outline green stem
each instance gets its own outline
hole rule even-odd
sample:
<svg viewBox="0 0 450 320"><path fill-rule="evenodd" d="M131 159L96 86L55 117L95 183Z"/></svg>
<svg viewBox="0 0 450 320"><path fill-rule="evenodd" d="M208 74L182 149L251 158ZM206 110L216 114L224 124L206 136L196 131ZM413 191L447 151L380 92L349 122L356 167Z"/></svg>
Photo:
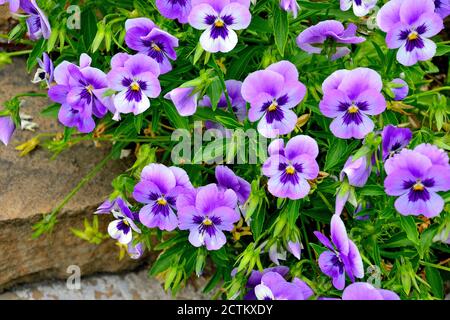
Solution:
<svg viewBox="0 0 450 320"><path fill-rule="evenodd" d="M444 270L445 271L450 272L450 268L442 266L437 264L433 264L428 262L422 261L420 261L420 264L425 266L432 267L438 269Z"/></svg>
<svg viewBox="0 0 450 320"><path fill-rule="evenodd" d="M23 50L21 51L17 51L9 52L6 54L10 57L24 55L29 54L33 51L31 50Z"/></svg>
<svg viewBox="0 0 450 320"><path fill-rule="evenodd" d="M29 97L45 97L49 96L45 93L21 93L23 94L19 94L15 96L14 97L14 98Z"/></svg>
<svg viewBox="0 0 450 320"><path fill-rule="evenodd" d="M322 193L323 192L317 191L318 194L326 205L329 210L333 213L334 213L334 209L333 207Z"/></svg>
<svg viewBox="0 0 450 320"><path fill-rule="evenodd" d="M228 110L230 113L234 115L234 113L232 109L232 106L228 91L227 90L223 73L219 66L217 64L215 58L215 56L214 55L212 60L214 65L214 68L219 77L220 82L227 102Z"/></svg>
<svg viewBox="0 0 450 320"><path fill-rule="evenodd" d="M54 215L56 216L60 211L78 192L85 184L94 178L109 161L112 157L114 153L111 152L101 161L84 177L81 180L77 185L60 203L51 213L50 215Z"/></svg>

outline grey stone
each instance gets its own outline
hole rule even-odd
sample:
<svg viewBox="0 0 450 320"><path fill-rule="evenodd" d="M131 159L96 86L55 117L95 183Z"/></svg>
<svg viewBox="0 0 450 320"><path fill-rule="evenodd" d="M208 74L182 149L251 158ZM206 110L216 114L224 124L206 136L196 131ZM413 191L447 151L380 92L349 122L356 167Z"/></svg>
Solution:
<svg viewBox="0 0 450 320"><path fill-rule="evenodd" d="M82 277L79 288L68 286L66 281L56 281L39 283L19 286L6 293L0 294L0 300L15 300L19 299L32 300L113 300L164 300L175 299L170 293L164 291L161 283L156 278L148 278L146 270L142 270L138 272L110 275L101 275L89 277ZM176 299L190 300L197 300L211 297L202 293L201 288L205 283L205 279L199 279L194 282L191 282L177 294Z"/></svg>

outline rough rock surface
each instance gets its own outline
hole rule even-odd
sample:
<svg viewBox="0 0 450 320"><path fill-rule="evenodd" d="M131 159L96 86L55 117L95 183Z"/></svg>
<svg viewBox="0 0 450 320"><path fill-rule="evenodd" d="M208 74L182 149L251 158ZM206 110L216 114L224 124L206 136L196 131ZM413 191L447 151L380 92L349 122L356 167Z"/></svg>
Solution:
<svg viewBox="0 0 450 320"><path fill-rule="evenodd" d="M87 300L107 300L111 299L118 300L166 300L175 298L164 290L162 286L155 278L148 278L146 270L142 270L138 272L114 275L100 275L81 279L79 288L68 289L65 281L61 281L45 282L22 286L19 286L10 291L0 295L0 300L14 300L18 299L31 300L78 300L82 299ZM201 288L200 283L196 282L195 284L189 284L178 293L176 299L193 300L204 299L208 297L201 293Z"/></svg>
<svg viewBox="0 0 450 320"><path fill-rule="evenodd" d="M104 241L100 246L92 245L74 236L70 231L71 227L82 229L84 217L91 217L94 210L112 190L111 182L114 177L128 168L127 164L122 161L112 161L70 201L58 216L58 224L53 232L36 240L31 238L33 224L40 220L43 213L49 213L108 152L108 145L96 147L92 144L79 145L62 153L54 160L50 160L51 154L46 150L38 149L22 159L14 148L19 144L33 137L38 133L63 131L56 120L39 116L39 111L50 103L46 98L24 98L23 113L33 116L33 121L39 124L37 132L17 130L9 147L0 146L0 291L15 284L50 278L67 278L66 268L70 265L77 265L81 267L83 276L96 272L112 272L133 268L139 263L127 258L119 262L117 245L112 241ZM15 59L13 64L0 68L0 104L20 93L40 90L37 86L30 82L31 75L27 75L24 59ZM101 217L101 230L105 230L109 217Z"/></svg>

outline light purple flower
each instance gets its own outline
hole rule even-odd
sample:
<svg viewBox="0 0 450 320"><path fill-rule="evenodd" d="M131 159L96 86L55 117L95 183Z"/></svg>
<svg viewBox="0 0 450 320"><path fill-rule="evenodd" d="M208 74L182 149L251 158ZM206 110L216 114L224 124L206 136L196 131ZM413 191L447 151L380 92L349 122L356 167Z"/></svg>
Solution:
<svg viewBox="0 0 450 320"><path fill-rule="evenodd" d="M71 63L64 61L55 68L54 73L54 79L57 83L49 89L48 95L54 101L61 104L61 108L58 117L60 122L67 127L77 127L80 132L87 133L93 131L95 127L95 122L92 116L94 115L101 119L108 111L103 102L103 93L108 87L106 76L101 70L91 67L91 58L86 54L82 54L80 58L80 65L79 67Z"/></svg>
<svg viewBox="0 0 450 320"><path fill-rule="evenodd" d="M235 47L238 41L237 35L234 30L240 30L248 27L251 20L251 15L248 6L241 4L248 1L212 0L192 0L192 9L188 18L189 24L196 29L205 30L200 37L200 43L205 51L212 52L229 52Z"/></svg>
<svg viewBox="0 0 450 320"><path fill-rule="evenodd" d="M310 190L310 186L307 180L314 179L318 176L319 168L316 158L318 156L319 150L317 143L313 138L303 135L298 135L289 140L285 147L282 139L274 140L269 146L269 157L264 164L262 168L263 174L269 177L268 186L269 192L275 196L281 198L288 198L293 200L303 198L307 196Z"/></svg>
<svg viewBox="0 0 450 320"><path fill-rule="evenodd" d="M344 289L342 296L342 300L400 300L400 297L394 292L389 290L376 288L372 285L368 283L360 282L356 282L351 284Z"/></svg>
<svg viewBox="0 0 450 320"><path fill-rule="evenodd" d="M297 0L280 0L280 6L283 10L288 12L292 12L294 18L296 18L298 14L298 9L299 11L300 7L297 2Z"/></svg>
<svg viewBox="0 0 450 320"><path fill-rule="evenodd" d="M342 11L346 11L353 7L353 11L355 15L361 17L367 15L375 6L378 0L340 0L340 8Z"/></svg>
<svg viewBox="0 0 450 320"><path fill-rule="evenodd" d="M184 24L188 22L188 17L192 7L191 0L156 0L156 6L163 17L170 19L177 19L179 23Z"/></svg>
<svg viewBox="0 0 450 320"><path fill-rule="evenodd" d="M250 195L251 189L250 183L238 176L229 168L221 165L216 167L215 171L215 175L219 189L219 190L223 191L227 189L232 189L236 194L238 199L238 203L242 205L247 201Z"/></svg>
<svg viewBox="0 0 450 320"><path fill-rule="evenodd" d="M208 250L219 250L226 242L226 237L223 231L232 231L234 227L234 223L240 220L240 214L236 211L237 201L236 193L232 190L220 191L216 184L210 184L199 189L194 198L194 202L186 206L186 202L177 200L177 204L179 220L179 228L182 230L190 230L189 241L193 246L198 247L205 245Z"/></svg>
<svg viewBox="0 0 450 320"><path fill-rule="evenodd" d="M393 80L392 81L391 83L398 85L402 85L399 87L395 87L391 88L391 89L394 94L394 100L398 101L402 100L408 96L409 90L409 86L403 79L397 78Z"/></svg>
<svg viewBox="0 0 450 320"><path fill-rule="evenodd" d="M241 92L242 82L234 80L226 80L225 84L228 94L230 101L231 107L237 118L241 122L245 120L247 115L246 102L242 96ZM219 130L226 135L229 135L227 130L220 124L210 121L206 121L205 126L208 130L213 128ZM228 106L226 98L223 92L218 102L217 107L222 109L227 110ZM204 96L198 103L200 106L207 107L212 107L211 101L208 96Z"/></svg>
<svg viewBox="0 0 450 320"><path fill-rule="evenodd" d="M43 54L43 58L42 59L38 58L37 60L39 67L36 72L34 79L31 81L34 83L38 83L44 81L45 81L48 87L50 87L51 83L53 82L54 76L54 66L52 61L48 55L48 54L44 52Z"/></svg>
<svg viewBox="0 0 450 320"><path fill-rule="evenodd" d="M288 61L282 61L271 65L264 70L254 72L247 76L243 83L241 92L243 97L251 106L249 112L248 117L251 122L259 121L258 126L258 131L265 137L270 138L274 138L278 135L288 134L294 130L297 122L297 116L291 109L297 106L303 99L306 93L306 88L298 79L298 72L294 64Z"/></svg>
<svg viewBox="0 0 450 320"><path fill-rule="evenodd" d="M17 12L19 10L20 6L20 0L0 0L0 5L2 5L6 3L9 3L9 10L12 12Z"/></svg>
<svg viewBox="0 0 450 320"><path fill-rule="evenodd" d="M159 65L161 74L164 74L172 70L170 60L176 60L177 56L174 48L178 46L178 39L165 31L159 29L149 18L136 18L127 20L125 24L126 32L125 41L128 47L141 53L149 56L155 60Z"/></svg>
<svg viewBox="0 0 450 320"><path fill-rule="evenodd" d="M399 196L395 202L395 207L398 212L403 215L423 215L429 218L438 216L444 207L444 201L436 192L450 190L450 166L448 163L448 156L446 152L430 144L421 144L413 150L409 150L405 149L401 152L393 157L388 159L385 164L385 169L387 176L384 182L385 190L388 195L395 196Z"/></svg>
<svg viewBox="0 0 450 320"><path fill-rule="evenodd" d="M127 251L130 257L130 258L135 260L140 258L143 254L145 249L143 243L140 242L135 245L133 245L133 242L129 242L127 247Z"/></svg>
<svg viewBox="0 0 450 320"><path fill-rule="evenodd" d="M260 284L256 285L254 289L255 295L258 300L305 300L310 297L305 296L304 288L310 289L302 280L295 278L292 283L289 282L284 279L283 276L276 272L267 272L262 276Z"/></svg>
<svg viewBox="0 0 450 320"><path fill-rule="evenodd" d="M117 113L132 113L136 115L143 113L150 107L150 102L149 98L154 98L158 97L161 91L161 87L158 78L160 71L158 63L153 59L146 55L140 53L135 55L126 57L122 54L117 62L107 76L109 87L118 92L114 98L114 106Z"/></svg>
<svg viewBox="0 0 450 320"><path fill-rule="evenodd" d="M314 44L322 45L329 39L330 39L339 44L354 44L366 41L364 37L357 37L356 34L357 26L354 24L349 24L346 30L341 22L334 20L326 20L328 21L323 21L302 31L297 38L297 45L303 50L311 54L320 54L324 49L320 46L314 46ZM335 60L352 52L345 46L337 46L336 51L331 58L331 60Z"/></svg>
<svg viewBox="0 0 450 320"><path fill-rule="evenodd" d="M269 258L275 265L279 266L280 264L279 260L286 260L286 251L278 242L273 243L268 249Z"/></svg>
<svg viewBox="0 0 450 320"><path fill-rule="evenodd" d="M117 198L112 201L107 200L101 205L99 207L95 213L98 214L105 214L112 213L116 220L112 221L108 226L108 232L110 236L114 239L118 240L121 244L127 244L131 243L132 239L132 230L138 233L142 233L141 232L134 222L136 218L136 214L131 211L127 203L121 198Z"/></svg>
<svg viewBox="0 0 450 320"><path fill-rule="evenodd" d="M15 125L11 117L7 116L0 116L0 141L7 146L15 130Z"/></svg>
<svg viewBox="0 0 450 320"><path fill-rule="evenodd" d="M180 87L174 89L166 94L164 98L172 101L174 104L178 112L182 116L188 116L193 115L196 111L198 103L198 92L194 92L195 88L191 87L184 88Z"/></svg>
<svg viewBox="0 0 450 320"><path fill-rule="evenodd" d="M296 240L290 240L287 242L287 246L286 248L296 259L300 260L301 256L301 251L303 247L300 241L298 239Z"/></svg>
<svg viewBox="0 0 450 320"><path fill-rule="evenodd" d="M150 228L156 227L162 230L172 231L178 226L178 219L174 211L176 208L176 198L188 188L193 188L186 173L183 169L176 167L167 167L161 164L154 163L147 166L142 170L140 182L134 187L133 196L135 200L146 205L139 211L139 219L141 223Z"/></svg>
<svg viewBox="0 0 450 320"><path fill-rule="evenodd" d="M364 274L363 265L361 257L357 247L348 237L344 224L339 215L334 214L331 220L331 241L321 233L317 231L313 232L322 244L329 249L321 254L319 257L319 266L323 273L332 278L333 285L336 289L341 290L345 288L345 275L348 275L352 282L354 282L356 278L363 278Z"/></svg>
<svg viewBox="0 0 450 320"><path fill-rule="evenodd" d="M377 17L377 22L380 29L387 33L386 38L387 48L394 49L400 48L397 52L397 60L402 64L406 66L414 65L418 61L423 61L431 59L435 55L436 49L436 44L429 38L434 36L440 32L444 27L442 18L435 12L435 6L432 0L421 1L409 0L393 0L386 3L379 11Z"/></svg>
<svg viewBox="0 0 450 320"><path fill-rule="evenodd" d="M334 118L329 128L336 137L344 139L354 138L359 139L363 138L374 129L374 124L368 115L377 115L383 112L386 107L386 101L381 92L383 84L380 76L376 71L366 68L357 68L353 70L339 70L330 75L322 84L322 89L324 95L319 107L323 115L330 118Z"/></svg>
<svg viewBox="0 0 450 320"><path fill-rule="evenodd" d="M346 162L340 174L340 180L342 181L346 178L351 186L362 187L366 184L371 172L372 165L371 164L370 157L366 156L362 156L355 160L353 160L353 156L350 156Z"/></svg>
<svg viewBox="0 0 450 320"><path fill-rule="evenodd" d="M399 128L392 125L388 125L383 128L382 135L382 155L384 161L395 154L399 152L409 144L412 138L412 131L408 128Z"/></svg>
<svg viewBox="0 0 450 320"><path fill-rule="evenodd" d="M435 12L443 19L450 15L450 0L434 0L435 8Z"/></svg>
<svg viewBox="0 0 450 320"><path fill-rule="evenodd" d="M35 40L42 38L49 39L51 32L51 27L49 23L48 19L42 10L38 6L35 0L20 0L20 7L29 15L26 21L27 26L30 39Z"/></svg>

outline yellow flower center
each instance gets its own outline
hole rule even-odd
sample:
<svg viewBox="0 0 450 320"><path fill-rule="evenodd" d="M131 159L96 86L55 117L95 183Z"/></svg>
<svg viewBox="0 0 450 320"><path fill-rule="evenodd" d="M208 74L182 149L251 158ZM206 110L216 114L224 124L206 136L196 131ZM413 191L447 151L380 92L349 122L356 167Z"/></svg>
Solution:
<svg viewBox="0 0 450 320"><path fill-rule="evenodd" d="M348 108L348 112L351 113L357 113L359 109L358 108L357 106L353 105L352 105Z"/></svg>
<svg viewBox="0 0 450 320"><path fill-rule="evenodd" d="M269 107L268 110L269 111L271 112L276 110L278 106L278 104L275 100Z"/></svg>
<svg viewBox="0 0 450 320"><path fill-rule="evenodd" d="M92 85L89 85L84 88L88 91L88 93L92 95L94 88Z"/></svg>
<svg viewBox="0 0 450 320"><path fill-rule="evenodd" d="M417 182L413 187L413 190L416 191L423 191L425 188L423 184L421 182Z"/></svg>
<svg viewBox="0 0 450 320"><path fill-rule="evenodd" d="M290 175L293 175L295 172L295 168L292 166L288 166L285 170L286 173Z"/></svg>
<svg viewBox="0 0 450 320"><path fill-rule="evenodd" d="M163 198L159 198L157 201L158 205L164 206L168 204L167 203L166 199Z"/></svg>
<svg viewBox="0 0 450 320"><path fill-rule="evenodd" d="M134 82L133 82L130 87L131 87L131 90L134 91L139 91L140 89L140 87L138 83Z"/></svg>
<svg viewBox="0 0 450 320"><path fill-rule="evenodd" d="M207 217L203 220L203 225L209 226L213 224L212 220Z"/></svg>
<svg viewBox="0 0 450 320"><path fill-rule="evenodd" d="M161 50L161 49L157 44L153 43L151 46L153 50L157 51L158 52L162 51Z"/></svg>
<svg viewBox="0 0 450 320"><path fill-rule="evenodd" d="M215 22L215 27L219 27L219 28L224 26L224 23L222 19L218 18Z"/></svg>
<svg viewBox="0 0 450 320"><path fill-rule="evenodd" d="M419 37L418 33L415 31L411 32L408 36L408 40L410 40L410 41L418 39Z"/></svg>

